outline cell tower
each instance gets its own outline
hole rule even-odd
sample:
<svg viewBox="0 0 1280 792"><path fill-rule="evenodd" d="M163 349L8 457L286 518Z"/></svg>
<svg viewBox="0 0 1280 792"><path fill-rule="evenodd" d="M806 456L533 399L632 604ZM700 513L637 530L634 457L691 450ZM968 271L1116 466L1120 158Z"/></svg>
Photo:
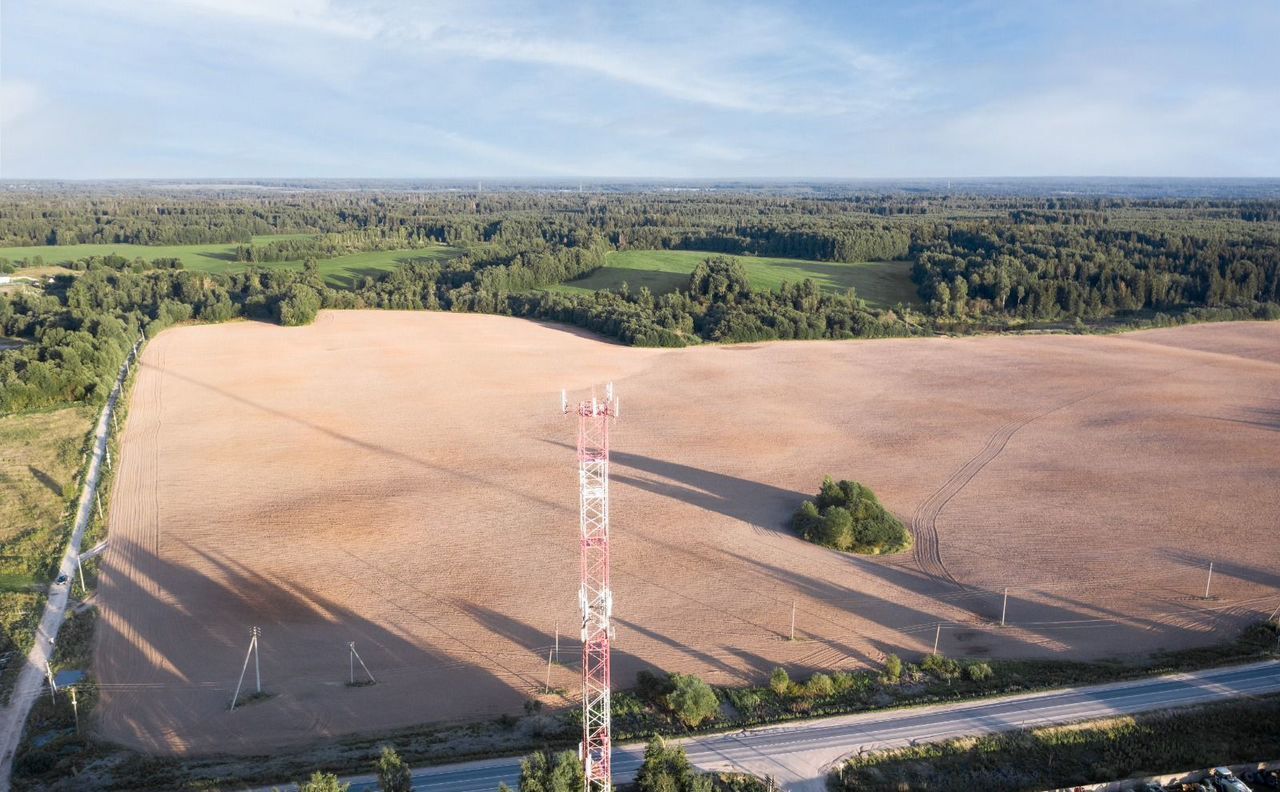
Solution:
<svg viewBox="0 0 1280 792"><path fill-rule="evenodd" d="M579 403L577 409L579 423L577 449L580 489L581 586L579 596L583 619L581 635L583 644L582 679L583 690L582 709L583 735L580 752L585 771L585 791L592 792L612 790L611 775L610 643L613 636L611 621L612 599L610 584L609 511L609 424L619 413L619 405L610 383L603 403L595 397ZM569 414L568 397L562 393L562 411Z"/></svg>

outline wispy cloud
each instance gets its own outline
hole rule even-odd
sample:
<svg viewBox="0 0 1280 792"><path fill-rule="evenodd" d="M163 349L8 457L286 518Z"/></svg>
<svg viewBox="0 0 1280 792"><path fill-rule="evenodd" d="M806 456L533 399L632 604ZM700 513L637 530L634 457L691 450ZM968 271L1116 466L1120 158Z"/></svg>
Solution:
<svg viewBox="0 0 1280 792"><path fill-rule="evenodd" d="M1280 51L1271 40L1280 12L1269 2L1233 4L1080 1L1067 6L919 0L908 4L705 0L622 0L605 4L574 0L46 0L5 5L3 97L5 175L252 175L467 175L880 176L934 174L1280 174L1280 92L1272 75L1280 70Z"/></svg>

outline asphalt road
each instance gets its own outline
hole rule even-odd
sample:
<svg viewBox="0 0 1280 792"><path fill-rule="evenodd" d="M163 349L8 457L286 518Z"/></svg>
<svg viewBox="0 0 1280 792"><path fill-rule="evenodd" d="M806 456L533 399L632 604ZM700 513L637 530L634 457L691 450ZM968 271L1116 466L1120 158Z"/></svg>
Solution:
<svg viewBox="0 0 1280 792"><path fill-rule="evenodd" d="M73 532L59 564L59 574L66 576L66 583L51 585L34 643L19 674L10 698L9 706L0 710L0 791L9 789L12 764L28 714L35 699L41 694L44 683L46 663L52 656L57 633L62 623L70 591L75 584L80 543L91 516L109 434L110 421L130 364L139 349L136 345L123 367L96 425L92 453L77 508Z"/></svg>
<svg viewBox="0 0 1280 792"><path fill-rule="evenodd" d="M861 751L904 746L914 743L1100 718L1218 701L1237 697L1280 692L1280 662L1269 662L1111 684L1019 695L978 701L834 717L681 740L693 764L706 770L736 769L775 776L788 790L821 790L826 773L841 759ZM514 787L518 777L519 758L505 758L418 769L413 774L413 789L458 792L494 792L503 781ZM630 745L614 748L614 781L630 780L640 765L643 745ZM366 775L352 780L351 792L373 792L378 786Z"/></svg>

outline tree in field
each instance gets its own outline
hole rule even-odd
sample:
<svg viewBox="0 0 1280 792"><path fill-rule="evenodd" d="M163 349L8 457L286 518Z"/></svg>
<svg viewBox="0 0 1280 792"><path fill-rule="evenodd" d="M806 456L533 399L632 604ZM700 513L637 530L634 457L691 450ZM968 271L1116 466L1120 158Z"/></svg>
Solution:
<svg viewBox="0 0 1280 792"><path fill-rule="evenodd" d="M520 792L579 792L583 787L585 780L583 765L575 752L565 751L553 756L548 752L540 752L529 755L522 761L520 778L518 788ZM509 792L509 788L504 784L500 788Z"/></svg>
<svg viewBox="0 0 1280 792"><path fill-rule="evenodd" d="M837 482L829 476L824 479L815 502L805 501L792 517L792 528L801 536L809 541L839 550L873 554L898 552L910 546L912 537L901 522L884 508L869 488L855 481L844 480Z"/></svg>
<svg viewBox="0 0 1280 792"><path fill-rule="evenodd" d="M299 784L299 792L347 792L351 784L340 782L335 774L317 772L313 773L309 780Z"/></svg>
<svg viewBox="0 0 1280 792"><path fill-rule="evenodd" d="M654 737L646 747L643 763L636 777L636 786L639 792L712 792L713 788L711 779L696 771L689 761L683 748L678 746L668 746L660 737Z"/></svg>
<svg viewBox="0 0 1280 792"><path fill-rule="evenodd" d="M384 746L379 758L375 763L375 769L382 792L411 792L412 785L411 771L398 754L391 746Z"/></svg>
<svg viewBox="0 0 1280 792"><path fill-rule="evenodd" d="M671 681L673 688L666 696L666 704L681 722L690 727L695 727L714 716L718 710L719 703L714 692L706 682L693 675L671 674Z"/></svg>

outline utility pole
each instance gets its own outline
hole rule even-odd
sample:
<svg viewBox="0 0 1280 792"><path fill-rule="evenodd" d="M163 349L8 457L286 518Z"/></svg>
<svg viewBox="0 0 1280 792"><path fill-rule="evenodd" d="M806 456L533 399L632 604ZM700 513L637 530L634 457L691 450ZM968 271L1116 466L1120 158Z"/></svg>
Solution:
<svg viewBox="0 0 1280 792"><path fill-rule="evenodd" d="M234 711L247 669L250 656L253 656L255 663L255 674L257 678L257 693L261 693L260 675L259 666L257 655L257 647L259 632L259 628L255 626L251 628L251 639L236 689L231 702L230 709Z"/></svg>
<svg viewBox="0 0 1280 792"><path fill-rule="evenodd" d="M73 706L73 713L75 721L75 725L76 733L79 734L78 713L78 704L76 696L76 688L72 686L68 688Z"/></svg>
<svg viewBox="0 0 1280 792"><path fill-rule="evenodd" d="M609 426L621 410L610 383L603 403L595 397L577 404L578 428L577 450L580 505L580 560L581 580L579 598L582 614L583 738L579 753L584 767L584 792L606 792L611 790L611 731L610 646L615 633L611 622L612 596L610 584L609 501ZM567 395L562 392L562 410L566 415L570 412Z"/></svg>
<svg viewBox="0 0 1280 792"><path fill-rule="evenodd" d="M358 661L368 678L370 682L376 684L376 680L356 650L354 641L349 642L351 670L350 682L353 686L355 684L354 675L354 663Z"/></svg>
<svg viewBox="0 0 1280 792"><path fill-rule="evenodd" d="M936 655L938 654L938 649L940 638L941 622L936 625L935 640L933 647L933 654Z"/></svg>
<svg viewBox="0 0 1280 792"><path fill-rule="evenodd" d="M1210 598L1210 587L1212 579L1213 569L1213 562L1209 561L1208 574L1206 582L1204 598L1206 600Z"/></svg>
<svg viewBox="0 0 1280 792"><path fill-rule="evenodd" d="M45 661L46 668L46 675L50 689L51 703L56 703L56 682L48 660Z"/></svg>
<svg viewBox="0 0 1280 792"><path fill-rule="evenodd" d="M87 587L83 573L83 569L79 553L76 557L77 568L82 589L82 594L87 596Z"/></svg>
<svg viewBox="0 0 1280 792"><path fill-rule="evenodd" d="M555 662L559 664L559 633L558 620L556 620L555 625L554 652Z"/></svg>
<svg viewBox="0 0 1280 792"><path fill-rule="evenodd" d="M795 641L795 631L796 609L796 602L793 600L791 612L790 628L789 641Z"/></svg>
<svg viewBox="0 0 1280 792"><path fill-rule="evenodd" d="M1007 605L1008 597L1008 587L1005 587L1003 597L1002 612L1000 624L1003 628L1006 624Z"/></svg>
<svg viewBox="0 0 1280 792"><path fill-rule="evenodd" d="M551 679L552 661L552 652L555 650L549 650L546 672L546 681L544 687L544 693L550 693L551 689L550 683Z"/></svg>

